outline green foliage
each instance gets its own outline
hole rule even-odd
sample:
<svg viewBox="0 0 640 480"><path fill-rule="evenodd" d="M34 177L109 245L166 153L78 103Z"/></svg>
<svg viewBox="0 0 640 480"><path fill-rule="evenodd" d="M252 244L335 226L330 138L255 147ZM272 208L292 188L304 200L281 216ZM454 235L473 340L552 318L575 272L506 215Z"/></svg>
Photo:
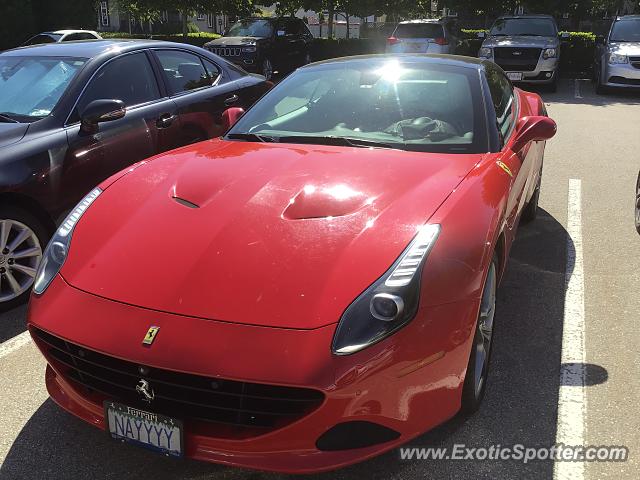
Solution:
<svg viewBox="0 0 640 480"><path fill-rule="evenodd" d="M201 47L206 43L221 36L217 34L206 32L188 33L187 37L185 37L181 34L161 35L154 35L150 36L142 34L130 34L127 32L105 32L100 34L105 38L118 38L129 39L133 38L161 40L188 44Z"/></svg>

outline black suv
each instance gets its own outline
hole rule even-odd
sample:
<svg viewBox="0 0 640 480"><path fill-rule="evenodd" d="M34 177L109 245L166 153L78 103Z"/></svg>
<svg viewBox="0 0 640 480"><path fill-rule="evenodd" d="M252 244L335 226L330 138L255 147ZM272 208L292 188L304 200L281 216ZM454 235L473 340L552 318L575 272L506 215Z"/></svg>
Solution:
<svg viewBox="0 0 640 480"><path fill-rule="evenodd" d="M205 44L204 48L240 66L248 71L259 73L270 79L275 71L282 71L296 68L311 61L310 49L313 36L304 22L300 19L293 17L281 17L279 18L249 18L240 20L234 24L226 31L224 36Z"/></svg>

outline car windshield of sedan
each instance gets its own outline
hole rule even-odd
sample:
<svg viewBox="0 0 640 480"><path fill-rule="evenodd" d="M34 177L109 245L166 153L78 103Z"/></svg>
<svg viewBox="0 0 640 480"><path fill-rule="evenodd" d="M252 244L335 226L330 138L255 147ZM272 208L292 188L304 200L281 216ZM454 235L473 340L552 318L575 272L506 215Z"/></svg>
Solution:
<svg viewBox="0 0 640 480"><path fill-rule="evenodd" d="M382 61L337 62L300 69L278 85L244 115L228 133L227 138L239 140L340 145L454 153L477 153L486 150L486 130L483 136L484 115L478 71L473 68L423 62L409 63L386 59Z"/></svg>
<svg viewBox="0 0 640 480"><path fill-rule="evenodd" d="M241 20L230 27L225 36L239 37L240 36L263 37L270 37L273 30L272 24L267 20Z"/></svg>
<svg viewBox="0 0 640 480"><path fill-rule="evenodd" d="M550 37L558 35L554 22L550 19L542 18L507 18L505 19L498 19L494 24L490 31L490 36L541 36Z"/></svg>
<svg viewBox="0 0 640 480"><path fill-rule="evenodd" d="M610 41L615 42L640 42L640 19L636 19L632 20L622 20L615 23L611 32Z"/></svg>
<svg viewBox="0 0 640 480"><path fill-rule="evenodd" d="M0 58L0 113L4 117L23 122L32 121L49 115L75 75L87 60L80 58L34 57L20 57L8 56Z"/></svg>

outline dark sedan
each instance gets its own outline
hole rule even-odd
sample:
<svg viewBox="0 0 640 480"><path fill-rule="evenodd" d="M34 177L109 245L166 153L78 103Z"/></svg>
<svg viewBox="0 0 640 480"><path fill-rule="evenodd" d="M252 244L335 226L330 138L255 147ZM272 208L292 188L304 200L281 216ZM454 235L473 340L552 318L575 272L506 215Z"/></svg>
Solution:
<svg viewBox="0 0 640 480"><path fill-rule="evenodd" d="M160 152L221 135L226 130L222 113L229 106L248 108L270 87L263 77L250 74L204 49L176 43L149 41L99 40L61 44L56 43L15 49L0 54L0 311L5 310L25 299L29 292L42 251L57 223L95 185L119 170Z"/></svg>

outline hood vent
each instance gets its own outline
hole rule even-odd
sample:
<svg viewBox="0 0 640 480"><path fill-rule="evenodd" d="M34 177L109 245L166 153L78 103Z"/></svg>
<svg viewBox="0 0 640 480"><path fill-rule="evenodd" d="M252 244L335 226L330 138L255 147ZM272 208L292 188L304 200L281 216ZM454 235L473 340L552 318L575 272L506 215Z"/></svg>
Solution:
<svg viewBox="0 0 640 480"><path fill-rule="evenodd" d="M175 197L172 197L176 202L186 207L195 209L200 207L196 204L187 200L177 197L173 196Z"/></svg>

